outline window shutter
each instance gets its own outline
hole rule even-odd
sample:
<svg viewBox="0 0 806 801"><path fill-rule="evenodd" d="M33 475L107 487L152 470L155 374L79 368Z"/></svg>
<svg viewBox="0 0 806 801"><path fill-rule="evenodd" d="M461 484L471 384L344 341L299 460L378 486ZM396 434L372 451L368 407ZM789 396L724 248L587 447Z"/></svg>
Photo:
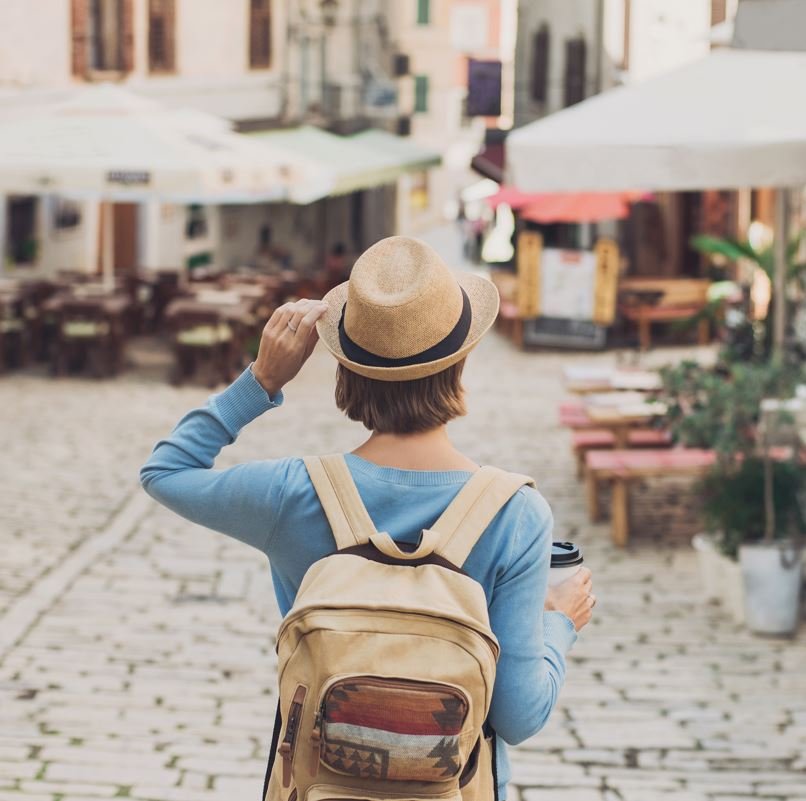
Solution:
<svg viewBox="0 0 806 801"><path fill-rule="evenodd" d="M430 23L430 0L417 0L417 24L422 25L426 25Z"/></svg>
<svg viewBox="0 0 806 801"><path fill-rule="evenodd" d="M250 68L268 68L271 64L271 16L269 0L250 0L250 56Z"/></svg>
<svg viewBox="0 0 806 801"><path fill-rule="evenodd" d="M415 79L415 101L414 112L428 112L428 98L429 80L427 75L418 75Z"/></svg>
<svg viewBox="0 0 806 801"><path fill-rule="evenodd" d="M531 93L533 101L540 103L546 103L548 96L549 52L550 44L550 36L548 24L543 23L535 34L533 40L533 51Z"/></svg>
<svg viewBox="0 0 806 801"><path fill-rule="evenodd" d="M726 0L711 0L711 24L712 26L726 21L727 17L727 4Z"/></svg>
<svg viewBox="0 0 806 801"><path fill-rule="evenodd" d="M134 68L134 31L133 8L133 0L122 0L121 9L121 51L122 71L127 72L131 72Z"/></svg>
<svg viewBox="0 0 806 801"><path fill-rule="evenodd" d="M566 40L565 98L565 107L578 103L585 98L586 43L583 37Z"/></svg>
<svg viewBox="0 0 806 801"><path fill-rule="evenodd" d="M72 74L77 77L85 77L88 70L88 52L89 44L88 40L89 28L89 0L71 0L71 20L72 52L71 56L72 68Z"/></svg>
<svg viewBox="0 0 806 801"><path fill-rule="evenodd" d="M149 0L149 69L153 72L171 72L175 70L175 0Z"/></svg>

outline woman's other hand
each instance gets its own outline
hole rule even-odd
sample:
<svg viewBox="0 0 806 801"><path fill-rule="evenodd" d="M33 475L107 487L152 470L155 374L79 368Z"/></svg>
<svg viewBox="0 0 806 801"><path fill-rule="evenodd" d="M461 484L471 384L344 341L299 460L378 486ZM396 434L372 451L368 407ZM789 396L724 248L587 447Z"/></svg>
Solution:
<svg viewBox="0 0 806 801"><path fill-rule="evenodd" d="M591 620L593 606L596 602L596 598L592 591L592 574L589 568L583 567L569 579L548 588L544 607L545 611L560 611L570 618L577 632Z"/></svg>
<svg viewBox="0 0 806 801"><path fill-rule="evenodd" d="M264 327L261 337L258 354L252 366L252 371L258 381L272 398L286 385L295 377L312 352L318 339L315 323L323 315L327 308L327 304L320 300L302 299L281 306L276 309Z"/></svg>

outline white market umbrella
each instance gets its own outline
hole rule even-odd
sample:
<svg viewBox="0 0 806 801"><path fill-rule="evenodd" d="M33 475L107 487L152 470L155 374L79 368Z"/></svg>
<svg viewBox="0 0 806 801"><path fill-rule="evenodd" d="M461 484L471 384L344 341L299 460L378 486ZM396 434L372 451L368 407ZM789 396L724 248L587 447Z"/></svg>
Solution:
<svg viewBox="0 0 806 801"><path fill-rule="evenodd" d="M284 200L295 182L311 180L312 168L304 159L276 152L232 130L230 122L195 110L170 108L111 85L97 85L78 89L65 100L45 102L10 101L0 108L0 194L51 194L123 202L154 200L182 203L252 203ZM104 273L108 278L112 268L109 236L105 236ZM109 212L103 224L109 230Z"/></svg>
<svg viewBox="0 0 806 801"><path fill-rule="evenodd" d="M790 187L806 183L806 52L777 52L742 50L720 50L701 60L637 85L616 88L512 132L506 140L506 181L525 192L607 191L632 189L677 191L761 186ZM777 248L776 290L780 289L784 274L783 248ZM784 235L785 206L779 202L776 223L779 241ZM782 316L775 326L778 343L783 337Z"/></svg>

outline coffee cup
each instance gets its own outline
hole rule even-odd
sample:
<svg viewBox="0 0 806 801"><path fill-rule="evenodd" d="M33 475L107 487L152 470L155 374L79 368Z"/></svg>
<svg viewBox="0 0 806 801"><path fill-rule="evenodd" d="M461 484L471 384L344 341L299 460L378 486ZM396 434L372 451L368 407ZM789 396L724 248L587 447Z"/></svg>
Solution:
<svg viewBox="0 0 806 801"><path fill-rule="evenodd" d="M551 566L549 574L549 586L555 586L570 578L578 572L583 563L583 557L580 547L571 542L552 542Z"/></svg>

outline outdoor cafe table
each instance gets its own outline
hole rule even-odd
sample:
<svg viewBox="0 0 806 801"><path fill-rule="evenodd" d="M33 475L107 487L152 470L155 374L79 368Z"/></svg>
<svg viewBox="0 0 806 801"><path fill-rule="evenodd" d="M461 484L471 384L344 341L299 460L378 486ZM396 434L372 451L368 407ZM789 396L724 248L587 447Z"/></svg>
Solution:
<svg viewBox="0 0 806 801"><path fill-rule="evenodd" d="M564 368L563 372L566 388L576 394L596 393L627 390L648 392L660 389L662 384L660 376L657 372L639 369L604 366L569 366Z"/></svg>
<svg viewBox="0 0 806 801"><path fill-rule="evenodd" d="M218 313L220 320L230 325L234 333L230 341L228 361L233 364L241 364L246 341L259 321L255 313L256 299L243 299L230 293L204 289L195 296L176 298L166 306L164 318L169 324L176 318L184 313L190 313L214 311Z"/></svg>
<svg viewBox="0 0 806 801"><path fill-rule="evenodd" d="M654 419L665 414L668 409L664 403L646 401L640 393L631 392L592 394L586 396L584 403L585 412L597 428L606 429L613 433L616 449L628 448L630 428L650 425Z"/></svg>
<svg viewBox="0 0 806 801"><path fill-rule="evenodd" d="M169 303L165 310L165 319L170 319L184 312L194 312L215 310L227 322L248 327L254 324L254 309L256 302L256 298L245 298L228 290L216 290L204 288L189 296L183 296L176 298Z"/></svg>
<svg viewBox="0 0 806 801"><path fill-rule="evenodd" d="M126 333L126 316L132 305L132 300L127 294L116 292L110 293L85 285L77 285L68 289L62 289L43 302L41 307L43 314L60 328L64 308L67 303L79 301L83 304L89 304L100 310L108 322L114 362L113 367L114 372L118 372L122 363L123 345Z"/></svg>

